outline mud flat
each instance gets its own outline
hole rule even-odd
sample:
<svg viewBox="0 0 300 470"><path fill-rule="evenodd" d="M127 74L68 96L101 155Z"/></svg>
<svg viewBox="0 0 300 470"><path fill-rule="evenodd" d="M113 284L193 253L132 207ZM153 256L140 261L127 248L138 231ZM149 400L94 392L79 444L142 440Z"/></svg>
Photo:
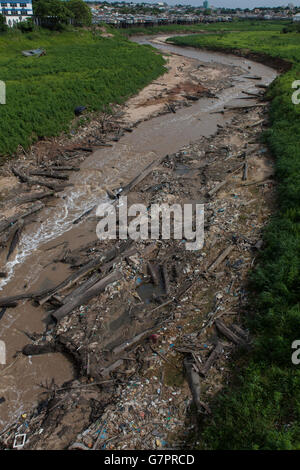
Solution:
<svg viewBox="0 0 300 470"><path fill-rule="evenodd" d="M33 205L15 203L18 199L45 189L54 193L43 199L40 211L28 216L17 246L9 260L5 264L10 241L3 241L3 270L8 276L2 279L2 297L28 295L30 300L20 299L16 307L6 309L0 321L0 333L8 348L7 364L1 367L1 395L5 400L0 405L1 427L10 429L1 436L3 447L12 447L16 428L27 433L27 448L66 448L78 441L87 448L151 448L178 445L171 436L181 428L191 401L191 395L183 373L183 358L194 362L199 371L220 341L225 352L201 382L203 396L198 404L199 412L208 412L207 400L222 386L227 361L235 344L246 346L245 332L236 333L236 343L232 342L227 331L233 320L237 328L246 302L244 280L260 246L260 232L271 212L273 187L272 162L259 140L259 135L267 120L267 107L258 84L268 84L277 76L274 70L241 58L156 44L172 54L169 64L170 82L167 74L148 87L113 116L105 116L87 128L70 142L45 142L12 166L27 177L24 182L7 167L2 171L7 183L4 201L6 220ZM97 241L95 230L97 221L94 206L110 197L133 180L128 192L129 201L150 204L154 202L202 202L206 204L206 238L204 250L199 253L186 251L184 241L125 244ZM88 291L110 276L104 289L80 304L85 283ZM59 172L69 176L67 181L51 177L59 166L73 168ZM248 77L249 71L263 78L257 82ZM33 184L28 178L39 178L44 185ZM52 171L50 177L32 174L38 172ZM57 311L69 312L54 322ZM157 272L159 288L154 286L153 272ZM32 410L37 401L42 399L44 404ZM142 171L153 162L151 172ZM136 427L142 426L144 432L137 434ZM72 308L74 297L80 302Z"/></svg>

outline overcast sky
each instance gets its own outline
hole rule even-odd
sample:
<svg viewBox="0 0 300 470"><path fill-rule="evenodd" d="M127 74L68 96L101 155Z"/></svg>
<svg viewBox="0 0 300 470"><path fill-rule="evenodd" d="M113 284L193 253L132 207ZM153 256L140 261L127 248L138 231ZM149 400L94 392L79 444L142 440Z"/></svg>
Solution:
<svg viewBox="0 0 300 470"><path fill-rule="evenodd" d="M268 7L283 6L287 6L290 2L296 6L300 6L300 0L290 1L286 0L209 0L209 4L210 4L216 7L238 8L253 8L263 6ZM156 1L166 1L169 5L180 4L188 4L196 6L199 6L203 4L203 0L157 0L153 1L149 0L132 0L138 3L144 1L148 1L148 3L156 3ZM124 0L129 1L131 0Z"/></svg>

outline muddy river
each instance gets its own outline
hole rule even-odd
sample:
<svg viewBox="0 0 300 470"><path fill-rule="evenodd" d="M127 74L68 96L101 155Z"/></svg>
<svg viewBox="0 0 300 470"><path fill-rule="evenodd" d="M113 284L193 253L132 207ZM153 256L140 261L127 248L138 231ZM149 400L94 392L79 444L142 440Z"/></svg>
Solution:
<svg viewBox="0 0 300 470"><path fill-rule="evenodd" d="M52 287L69 275L70 271L66 264L52 262L61 252L65 242L71 250L96 239L95 228L96 224L94 215L74 226L73 221L88 209L108 198L104 187L117 188L129 181L157 156L172 154L199 137L213 135L221 125L232 119L235 113L217 114L226 105L252 104L254 100L240 100L242 91L257 92L256 84L270 84L277 75L276 71L261 64L235 56L151 42L153 38L139 37L132 40L144 44L150 44L163 51L177 54L197 60L203 67L223 64L236 70L232 77L232 85L220 92L216 98L201 98L190 106L179 109L176 113L162 115L141 123L133 132L125 135L111 147L98 150L89 156L81 166L81 171L72 175L69 180L74 186L68 188L36 215L35 220L26 226L15 255L8 263L2 263L1 271L6 271L9 277L0 280L1 297ZM28 301L23 301L16 308L7 310L0 321L0 338L5 342L7 351L6 364L0 366L0 397L6 398L0 405L0 433L21 414L26 413L41 397L41 384L49 383L53 378L58 385L74 377L75 372L68 359L59 353L28 357L16 353L31 341L25 333L41 332L45 330L45 310L41 307L35 307ZM249 74L263 77L259 81L246 78ZM236 75L237 66L241 71Z"/></svg>

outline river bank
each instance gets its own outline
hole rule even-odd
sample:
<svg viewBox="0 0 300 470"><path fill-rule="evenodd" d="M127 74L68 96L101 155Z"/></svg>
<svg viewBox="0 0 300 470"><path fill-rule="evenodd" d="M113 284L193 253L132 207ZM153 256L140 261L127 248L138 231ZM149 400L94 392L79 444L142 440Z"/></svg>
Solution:
<svg viewBox="0 0 300 470"><path fill-rule="evenodd" d="M278 183L276 212L265 230L264 237L266 244L258 263L250 276L251 303L257 314L247 317L247 324L256 337L255 346L249 353L240 356L243 365L231 382L214 403L214 418L206 422L201 434L202 440L199 448L224 449L270 449L274 450L295 449L299 448L299 405L300 375L299 368L291 356L291 351L298 340L298 329L300 314L298 284L300 259L298 221L294 214L299 213L300 190L299 107L292 98L299 71L300 58L299 53L300 34L280 32L274 33L262 29L258 35L250 29L246 32L233 32L223 37L216 35L201 37L174 38L174 42L188 46L212 48L247 56L257 56L258 60L279 61L288 63L288 67L282 68L285 72L273 83L267 95L271 102L270 111L270 129L263 135L274 156L276 176Z"/></svg>
<svg viewBox="0 0 300 470"><path fill-rule="evenodd" d="M112 193L132 180L137 173L153 160L162 159L170 152L170 157L153 167L154 171L144 180L141 187L132 188L129 194L132 200L150 202L154 193L154 198L171 201L178 199L181 203L186 199L195 201L204 196L212 189L214 184L223 179L227 171L232 172L233 167L232 162L245 164L242 150L251 139L255 138L265 120L264 107L259 104L252 109L253 103L251 99L236 102L238 106L245 105L251 107L244 110L239 121L239 111L227 110L224 116L224 104L230 103L243 90L251 90L256 87L251 80L243 78L249 66L255 68L253 64L240 62L244 69L240 69L231 57L224 59L220 65L210 56L209 63L195 64L195 59L184 57L179 64L176 56L170 66L170 80L164 96L160 85L153 93L148 89L132 100L130 109L124 108L118 116L118 121L126 116L125 122L116 126L115 119L106 119L108 126L107 139L113 147L103 148L86 158L74 147L76 153L71 156L58 151L51 163L60 166L64 160L72 164L80 159L82 163L80 172L75 172L70 181L76 186L77 200L85 198L85 206L80 205L71 213L69 205L74 189L66 189L60 194L63 198L62 211L68 210L64 217L68 230L55 237L55 243L45 241L37 251L34 258L30 257L25 265L15 273L21 279L28 270L29 263L34 267L34 271L27 281L26 290L32 293L42 289L51 290L59 280L63 281L70 272L68 265L79 268L89 261L97 254L105 253L114 246L97 241L95 237L95 217L93 212L87 213L96 202L106 197L105 191ZM160 301L163 305L165 292L156 295L157 299L152 299L146 308L145 299L136 296L136 279L146 275L143 265L152 260L153 252L161 247L150 247L149 259L142 260L145 247L137 245L137 257L125 247L125 261L120 262L111 254L100 268L101 272L95 270L96 278L120 266L124 279L115 284L88 307L89 315L83 307L59 324L48 326L46 334L42 333L45 324L41 320L35 338L37 348L46 344L47 357L43 356L45 367L51 355L48 351L56 351L56 354L66 353L71 357L76 370L75 377L78 382L67 383L66 388L71 387L71 392L64 395L62 408L60 404L60 384L46 387L48 391L44 409L39 408L32 416L39 429L34 425L30 432L29 448L64 448L73 442L77 433L81 431L84 423L88 425L92 413L93 419L102 414L106 404L110 403L116 392L125 386L126 380L121 378L131 376L132 360L144 361L145 351L132 350L133 358L126 350L126 359L122 358L119 353L111 357L111 349L149 329L159 329L159 322L168 323L167 318L176 314L167 307L161 315ZM250 186L262 183L263 192L268 192L273 187L271 162L264 156L251 160L255 180L250 179ZM191 101L187 98L182 100L178 107L170 91L176 89L177 96L187 95L200 79L209 81L209 86L201 84L201 93L213 92L221 95L216 99L212 96L202 98L191 106L182 106L182 102L187 103ZM173 254L181 248L182 256L178 260L178 272L184 272L186 260L185 250L180 247L171 244L166 253L161 254L160 264L168 263ZM27 323L26 327L33 328L29 321L32 316L46 319L42 307L31 307L28 301L25 303ZM258 231L249 243L248 251L256 244L259 231L269 213L267 206L262 209L263 214L257 225ZM103 379L103 370L111 367L112 359L121 367L120 371L111 369L114 378ZM193 284L197 281L194 277L196 258L191 258L191 265L185 274L190 274L185 281ZM177 299L179 287L185 284L184 279L174 277L172 288ZM99 391L97 385L87 392L75 392L76 388L104 381ZM225 242L220 240L221 244L214 243L208 261L212 261ZM205 163L205 155L213 152L208 149L215 145L214 150L220 159L216 163L212 159ZM50 303L48 310L53 311L53 306L59 307L61 300L60 294L54 298L45 299ZM14 314L19 312L20 325L24 329L24 314L24 303L15 309ZM151 315L142 321L145 308L150 311L158 307L159 317ZM182 143L197 139L202 135L205 140L182 149ZM29 225L29 233L34 232L36 226L40 228L43 218ZM28 368L32 369L36 356L31 358L34 349L30 349ZM96 127L86 128L84 138L90 139L89 132L96 134ZM84 225L80 224L75 228L73 222L83 215ZM14 434L10 432L10 437L3 435L5 445L11 445L10 439ZM185 152L190 153L194 161L190 167L190 159L184 159ZM11 291L8 284L5 294L16 294L15 286ZM237 135L229 138L235 123L237 127ZM260 155L259 145L256 141L252 150ZM31 421L25 411L25 418L21 418L30 426ZM242 195L246 202L252 203L248 191L246 196ZM25 337L17 345L24 351ZM151 100L147 102L148 98L152 98L159 107L153 109ZM254 126L246 129L246 121L250 119ZM142 349L146 346L146 353L152 354L147 345L142 341ZM235 77L237 81L234 87L227 88ZM175 107L173 112L166 108L166 103ZM154 111L158 116L148 122L150 116ZM221 137L216 146L213 141L216 135ZM68 427L68 431L60 432L64 423ZM185 187L188 180L190 193L185 193ZM121 130L126 128L129 121L131 132ZM143 120L137 128L133 130L134 124ZM199 175L204 188L199 189ZM125 301L130 293L130 306ZM219 193L226 198L230 198L229 194ZM17 324L10 316L9 321L13 320L15 331ZM41 429L45 429L45 435L39 434ZM91 151L95 142L89 142ZM206 350L211 351L214 341ZM165 191L166 178L169 190ZM128 308L123 311L124 301ZM218 207L220 215L224 208ZM273 71L267 81L275 75ZM222 171L218 166L222 160ZM173 153L181 148L180 154ZM241 165L234 171L241 171ZM187 81L191 85L185 89ZM267 177L271 182L263 182ZM9 372L13 374L13 364ZM62 424L58 426L58 416ZM46 425L40 423L46 419ZM20 375L20 368L15 371ZM169 191L173 186L175 192ZM203 144L204 153L200 150ZM81 405L75 404L78 399ZM229 166L225 164L227 157ZM129 316L132 323L128 324ZM166 118L172 116L172 121ZM162 181L158 176L164 176ZM61 245L67 241L67 246ZM39 300L37 294L34 300ZM7 323L4 328L10 328ZM149 114L144 112L148 108Z"/></svg>

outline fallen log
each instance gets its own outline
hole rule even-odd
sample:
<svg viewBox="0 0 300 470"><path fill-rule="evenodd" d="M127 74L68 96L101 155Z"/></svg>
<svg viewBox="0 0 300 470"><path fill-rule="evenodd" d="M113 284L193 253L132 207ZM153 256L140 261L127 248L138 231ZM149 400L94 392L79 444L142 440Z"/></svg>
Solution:
<svg viewBox="0 0 300 470"><path fill-rule="evenodd" d="M45 182L41 180L31 178L25 174L20 172L20 171L13 167L12 170L15 176L20 177L18 178L22 181L20 182L26 183L30 185L37 185L44 186L57 192L61 191L66 188L64 187L71 186L72 186L72 183L69 183L61 185Z"/></svg>
<svg viewBox="0 0 300 470"><path fill-rule="evenodd" d="M229 245L217 258L210 266L208 269L208 272L212 272L213 271L218 267L220 263L224 261L224 260L231 252L234 248L233 245Z"/></svg>
<svg viewBox="0 0 300 470"><path fill-rule="evenodd" d="M51 314L53 319L57 322L59 321L74 310L77 307L88 302L92 298L104 291L107 286L112 283L120 279L121 279L122 275L120 271L115 271L99 281L91 287L84 293L80 295L58 309L58 310Z"/></svg>
<svg viewBox="0 0 300 470"><path fill-rule="evenodd" d="M171 112L175 114L176 112L175 108L173 108L175 107L169 104L167 104L167 108L169 112Z"/></svg>
<svg viewBox="0 0 300 470"><path fill-rule="evenodd" d="M44 204L40 203L40 204L33 205L31 208L26 211L22 213L17 214L0 222L0 232L4 231L5 230L20 219L23 219L28 216L40 210L44 207Z"/></svg>
<svg viewBox="0 0 300 470"><path fill-rule="evenodd" d="M17 199L16 204L20 205L23 204L46 198L46 197L50 197L54 195L54 191L51 191L47 192L42 192L31 194L26 195L22 196Z"/></svg>
<svg viewBox="0 0 300 470"><path fill-rule="evenodd" d="M76 146L78 147L68 148L68 147L63 149L64 151L71 152L81 151L88 152L93 152L93 147L88 147Z"/></svg>
<svg viewBox="0 0 300 470"><path fill-rule="evenodd" d="M50 172L44 171L40 171L36 170L30 172L30 175L37 176L41 176L46 178L50 178L64 180L68 180L70 176L66 175L62 175L62 174L49 171Z"/></svg>
<svg viewBox="0 0 300 470"><path fill-rule="evenodd" d="M247 76L243 76L245 77L243 78L256 80L260 80L263 78L260 76L251 75Z"/></svg>
<svg viewBox="0 0 300 470"><path fill-rule="evenodd" d="M22 352L23 354L27 356L31 356L45 354L55 352L57 352L57 349L54 343L49 343L41 345L28 344L23 347Z"/></svg>
<svg viewBox="0 0 300 470"><path fill-rule="evenodd" d="M112 351L113 354L118 354L131 347L138 343L140 341L150 333L154 329L148 329L135 336L131 339L126 341L120 345L115 347Z"/></svg>
<svg viewBox="0 0 300 470"><path fill-rule="evenodd" d="M100 373L101 376L106 377L112 372L116 369L122 365L123 365L124 361L123 359L119 359L106 368L101 370Z"/></svg>
<svg viewBox="0 0 300 470"><path fill-rule="evenodd" d="M97 147L101 148L102 147L111 147L114 145L107 143L101 143L97 144Z"/></svg>
<svg viewBox="0 0 300 470"><path fill-rule="evenodd" d="M14 225L16 225L15 229L8 252L6 259L7 260L9 260L10 257L14 251L19 241L20 237L21 234L24 227L24 221L25 220L21 219Z"/></svg>
<svg viewBox="0 0 300 470"><path fill-rule="evenodd" d="M4 315L6 311L7 307L3 307L0 312L0 321Z"/></svg>
<svg viewBox="0 0 300 470"><path fill-rule="evenodd" d="M223 181L217 184L214 188L207 192L207 196L210 197L211 197L216 193L226 184L226 180Z"/></svg>
<svg viewBox="0 0 300 470"><path fill-rule="evenodd" d="M25 299L29 299L34 297L34 294L30 293L23 293L25 294L20 294L18 295L0 298L0 307L11 306L15 306L17 305L17 301ZM11 305L12 303L16 305Z"/></svg>
<svg viewBox="0 0 300 470"><path fill-rule="evenodd" d="M114 200L118 197L108 188L106 188L106 192L110 199Z"/></svg>
<svg viewBox="0 0 300 470"><path fill-rule="evenodd" d="M88 274L92 271L98 268L102 265L111 261L131 246L132 242L130 239L130 241L126 241L119 246L121 247L116 247L93 259L80 268L78 271L72 274L63 281L56 286L50 289L46 289L42 291L31 294L31 297L38 301L45 303L42 299L46 297L50 298L52 294L56 293L64 288L68 288L72 286L76 282L77 282L84 276Z"/></svg>
<svg viewBox="0 0 300 470"><path fill-rule="evenodd" d="M199 99L199 97L194 95L188 95L184 96L187 97L185 98L191 101L198 101Z"/></svg>
<svg viewBox="0 0 300 470"><path fill-rule="evenodd" d="M185 357L184 361L184 365L186 372L188 383L190 388L194 403L199 414L200 413L202 412L202 407L200 398L201 390L200 378L198 373L197 373L195 369L194 362L190 359L187 358L189 357Z"/></svg>
<svg viewBox="0 0 300 470"><path fill-rule="evenodd" d="M228 339L232 342L237 345L245 345L245 341L244 340L240 338L227 327L221 320L217 319L214 323L215 323L217 330L222 334Z"/></svg>
<svg viewBox="0 0 300 470"><path fill-rule="evenodd" d="M249 163L245 162L243 168L243 174L242 179L243 181L247 180L248 174L248 164Z"/></svg>
<svg viewBox="0 0 300 470"><path fill-rule="evenodd" d="M231 327L237 335L238 335L246 341L248 341L249 335L249 334L238 325L234 324L232 324Z"/></svg>
<svg viewBox="0 0 300 470"><path fill-rule="evenodd" d="M86 291L91 287L98 281L99 281L102 277L100 273L96 272L86 281L81 284L80 286L75 289L69 294L63 298L62 303L65 304L72 301L73 300L79 295L80 295Z"/></svg>
<svg viewBox="0 0 300 470"><path fill-rule="evenodd" d="M48 169L55 171L73 171L77 172L81 170L80 169L79 167L69 166L52 166Z"/></svg>
<svg viewBox="0 0 300 470"><path fill-rule="evenodd" d="M154 285L159 285L160 283L159 269L159 265L156 265L152 263L148 262L147 265L148 270L151 277Z"/></svg>
<svg viewBox="0 0 300 470"><path fill-rule="evenodd" d="M169 277L168 273L167 266L165 263L162 268L162 273L164 285L165 291L167 296L170 292L170 284Z"/></svg>
<svg viewBox="0 0 300 470"><path fill-rule="evenodd" d="M264 123L265 121L265 119L260 119L262 120L257 121L254 123L248 125L247 128L252 128Z"/></svg>
<svg viewBox="0 0 300 470"><path fill-rule="evenodd" d="M0 238L0 244L1 248L5 247L11 239L16 230L16 224L14 223L12 223L8 228L1 233Z"/></svg>
<svg viewBox="0 0 300 470"><path fill-rule="evenodd" d="M242 93L253 97L260 98L261 96L261 94L254 93L246 91L242 91Z"/></svg>
<svg viewBox="0 0 300 470"><path fill-rule="evenodd" d="M96 206L95 204L94 206L84 212L83 214L73 221L73 224L77 224L87 215L91 213Z"/></svg>
<svg viewBox="0 0 300 470"><path fill-rule="evenodd" d="M2 305L2 307L9 308L14 308L18 305L16 301L9 301L4 304L6 305Z"/></svg>
<svg viewBox="0 0 300 470"><path fill-rule="evenodd" d="M263 179L262 180L249 182L250 183L241 184L241 186L245 186L260 185L271 183L274 184L275 182L276 181L269 179L268 177Z"/></svg>
<svg viewBox="0 0 300 470"><path fill-rule="evenodd" d="M245 106L234 106L232 107L228 106L224 106L224 110L225 109L228 111L233 111L237 110L249 109L259 107L263 107L268 105L268 103L258 103L254 104Z"/></svg>
<svg viewBox="0 0 300 470"><path fill-rule="evenodd" d="M209 356L207 360L204 365L205 366L202 366L200 371L201 375L206 376L206 375L215 362L221 354L223 351L223 346L221 342L218 342L217 344Z"/></svg>
<svg viewBox="0 0 300 470"><path fill-rule="evenodd" d="M129 183L125 186L122 189L121 195L123 195L127 194L149 174L158 166L160 165L167 156L163 156L165 157L160 157L154 160L140 173Z"/></svg>

